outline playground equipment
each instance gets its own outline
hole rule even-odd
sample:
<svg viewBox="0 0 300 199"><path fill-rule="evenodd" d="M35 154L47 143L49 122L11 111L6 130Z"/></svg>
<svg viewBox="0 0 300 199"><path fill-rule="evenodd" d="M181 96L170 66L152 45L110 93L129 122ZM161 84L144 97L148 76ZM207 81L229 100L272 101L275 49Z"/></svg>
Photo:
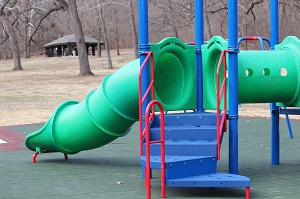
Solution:
<svg viewBox="0 0 300 199"><path fill-rule="evenodd" d="M300 44L300 40L295 37L289 36L280 44L275 46L274 51L262 51L254 50L240 51L238 54L238 63L239 67L238 72L238 103L256 103L283 102L278 106L299 107L300 105L300 94L299 89L300 77L299 79L300 52L299 48ZM203 62L203 72L205 75L203 78L204 96L204 109L216 109L215 73L217 65L217 61L222 51L228 49L228 42L220 37L213 37L208 43L202 46ZM225 74L221 74L222 77Z"/></svg>
<svg viewBox="0 0 300 199"><path fill-rule="evenodd" d="M280 60L278 64L272 61L264 61L265 57L259 55L259 53L251 52L240 53L238 46L237 0L228 0L228 43L211 43L205 46L209 55L205 54L202 47L204 43L203 0L195 0L195 26L196 92L196 106L195 113L189 113L168 115L164 117L165 124L159 123L160 118L149 111L152 104L147 96L152 87L148 85L154 81L154 77L149 82L149 68L141 72L143 77L141 93L142 103L140 102L142 116L148 118L148 113L153 119L149 129L147 125L143 131L143 119L139 119L141 123L141 136L146 135L146 143L142 137L141 162L146 180L147 198L151 198L150 168L160 168L160 157L166 156L166 169L166 179L162 179L162 197L165 197L165 191L164 182L167 186L182 187L246 187L246 198L250 198L250 179L238 175L238 106L239 100L245 102L271 102L272 132L272 165L279 164L279 114L299 114L299 109L283 109L278 106L286 104L290 106L298 106L298 89L299 81L297 77L299 73L298 49L293 46L300 42L296 39L292 42L288 39L280 45L275 53L271 52L264 54L270 59L276 59L277 54L286 61ZM219 155L215 150L205 149L205 140L215 146L218 150L222 134L226 128L226 123L219 123L221 115L214 115L218 123L205 116L204 108L212 108L221 106L213 103L217 101L222 101L221 97L226 95L229 97L228 113L225 108L223 113L229 122L229 174L223 174L217 173L214 166ZM146 66L150 49L148 38L148 0L139 0L140 50L141 65ZM278 30L278 0L270 1L271 43L271 50L279 42ZM208 84L221 77L215 77L216 68L221 74L218 63L225 62L226 56L229 64L223 73L224 81L217 81L216 87ZM289 96L284 97L275 92L284 90L281 86L277 89L272 80L276 80L278 84L282 83L286 84L290 80L297 86L288 91L283 92ZM267 92L272 96L264 95L257 100L256 98L260 92L252 87L259 86L266 83L274 93ZM165 151L159 151L158 143L163 138L157 132L159 127L165 131ZM217 136L203 139L202 131L209 136L209 130L202 127L211 127ZM242 71L237 68L239 59L250 61L249 66L245 62ZM239 95L240 81L246 83L246 90ZM197 146L193 148L192 143L196 141L198 146L203 148L197 152ZM216 89L223 92L217 94L218 99L214 98ZM259 63L268 65L257 65L253 60L257 61L259 57ZM212 46L218 48L214 51L208 49ZM226 109L227 103L223 97L223 104ZM196 150L195 154L188 154L191 150ZM226 89L227 77L228 79L228 95ZM252 94L251 97L246 93L249 89ZM212 128L219 125L221 130ZM250 55L257 56L251 60ZM212 92L210 94L207 88L211 88ZM225 178L229 175L232 181ZM276 104L277 100L281 101L281 104ZM198 138L192 136L196 132ZM200 153L204 151L210 151L205 154ZM268 63L274 64L275 68Z"/></svg>
<svg viewBox="0 0 300 199"><path fill-rule="evenodd" d="M27 148L35 152L32 160L35 164L37 155L41 153L56 152L60 152L64 153L67 159L67 154L74 154L86 150L97 148L109 143L119 137L124 136L129 132L132 124L138 120L138 76L140 60L138 59L124 66L114 74L106 76L98 89L89 93L84 101L80 103L76 101L72 100L64 102L57 108L43 127L39 130L27 136L25 140L25 144ZM186 46L181 40L174 38L167 38L157 44L153 44L153 50L157 52L154 56L161 58L155 63L157 80L155 85L156 91L155 98L159 99L167 110L179 110L184 108L195 109L195 74L194 76L195 65L193 57L194 46ZM180 58L180 63L177 59Z"/></svg>
<svg viewBox="0 0 300 199"><path fill-rule="evenodd" d="M84 101L80 103L76 101L67 101L63 103L57 108L43 127L39 130L27 136L25 140L26 147L33 151L36 151L32 161L35 162L37 154L47 152L61 152L65 154L74 154L84 150L93 149L104 145L128 133L132 124L138 120L138 80L139 60L136 60L126 65L112 75L106 76L102 82L102 85L95 91L90 92Z"/></svg>
<svg viewBox="0 0 300 199"><path fill-rule="evenodd" d="M138 120L138 114L142 120L142 115L138 113L138 74L140 70L140 84L142 80L142 71L145 65L140 69L139 64L139 60L135 60L122 68L112 75L106 76L98 89L89 93L84 102L68 101L61 104L54 112L42 129L28 136L25 141L26 146L31 150L36 151L33 159L34 163L37 154L47 152L61 152L65 154L72 154L102 146L128 133L132 124ZM222 137L225 127L221 125L221 132L217 134L217 117L215 113L207 112L191 112L189 113L169 114L165 115L164 123L160 123L161 114L157 116L153 116L149 123L149 141L155 144L149 147L151 168L161 168L161 161L159 157L166 157L165 161L166 185L172 187L251 187L249 178L234 174L217 173L217 161L221 155L217 146L221 145ZM300 46L300 41L294 37L287 37L282 43L276 46L274 51L239 51L239 103L252 103L277 101L286 106L299 106L299 84L300 84L298 67L300 62L298 46ZM176 38L167 38L156 44L152 44L151 53L147 54L153 64L150 73L153 79L152 89L146 89L153 92L153 96L165 111L178 110L192 110L196 109L195 63L194 46L186 44ZM228 42L220 37L213 37L208 43L202 46L204 97L204 109L215 110L217 105L217 87L216 72L222 60L221 53L228 48ZM141 139L141 164L146 168L146 145L142 134ZM155 141L161 138L160 127L166 127L163 131L165 135L165 156L160 156L162 144ZM226 72L227 66L225 62L225 71L220 71L220 79L226 79ZM148 121L149 113L145 115ZM143 90L140 86L140 95ZM147 108L151 110L152 104Z"/></svg>
<svg viewBox="0 0 300 199"><path fill-rule="evenodd" d="M275 46L278 42L278 0L271 1L271 47L275 51L239 51L237 35L237 1L233 0L228 2L229 36L228 42L220 37L214 37L204 46L203 25L203 0L195 0L195 13L196 41L194 45L186 44L175 38L167 38L156 44L149 45L148 36L148 15L147 0L139 0L140 50L140 60L136 60L126 65L114 74L105 78L99 88L89 93L84 102L66 101L57 108L43 128L27 136L25 144L29 149L35 151L32 162L35 162L37 154L47 152L61 152L65 154L72 154L102 146L128 133L132 124L140 118L140 161L143 168L143 176L146 182L147 198L151 198L151 169L161 169L162 187L162 198L166 197L165 186L174 187L241 187L246 188L246 198L250 198L250 178L238 174L238 103L280 102L272 105L272 164L279 164L279 120L280 106L296 107L300 106L299 84L300 42L296 37L288 37L280 44ZM223 134L229 126L229 173L217 173L217 162L220 157L220 150ZM184 110L183 113L170 114L164 115L164 111ZM217 109L217 114L206 109ZM229 120L228 127L225 120ZM287 109L286 113L293 110ZM159 109L160 115L156 113Z"/></svg>

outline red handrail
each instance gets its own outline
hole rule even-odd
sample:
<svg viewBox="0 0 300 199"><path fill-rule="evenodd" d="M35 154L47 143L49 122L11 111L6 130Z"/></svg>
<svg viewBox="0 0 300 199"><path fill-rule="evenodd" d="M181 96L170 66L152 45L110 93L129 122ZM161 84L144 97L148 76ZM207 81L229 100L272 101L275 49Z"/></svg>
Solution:
<svg viewBox="0 0 300 199"><path fill-rule="evenodd" d="M166 197L165 184L165 147L164 124L164 110L160 102L154 99L155 94L154 91L154 57L152 52L145 52L147 55L139 70L139 110L140 132L140 156L142 156L142 149L143 137L146 136L146 163L145 180L147 199L151 199L151 183L150 154L150 144L161 143L161 197L164 198ZM155 104L159 106L161 116L160 121L161 130L160 133L160 140L150 141L150 123L153 119L155 115ZM144 68L150 57L151 57L151 80L148 87L145 92L143 97L142 90L142 71ZM143 131L142 118L142 108L145 101L150 92L151 90L151 102L147 105L145 115L145 128Z"/></svg>
<svg viewBox="0 0 300 199"><path fill-rule="evenodd" d="M140 156L142 156L142 140L144 135L143 135L142 116L142 107L151 89L151 95L152 101L154 98L154 57L152 53L153 52L145 52L147 55L144 61L140 67L138 76L139 86L139 112L140 130ZM151 63L151 80L147 89L144 95L144 97L142 93L142 72L146 64L149 60L150 56L152 60ZM153 111L154 113L154 110Z"/></svg>
<svg viewBox="0 0 300 199"><path fill-rule="evenodd" d="M217 157L218 161L220 158L221 138L223 132L226 132L226 128L227 110L227 74L226 65L227 67L226 60L226 53L230 51L228 50L223 50L220 57L217 67L216 78L217 100ZM223 76L224 76L221 87L220 89L220 70L222 62L223 62ZM223 97L223 114L221 119L221 110L220 105L221 107L222 95Z"/></svg>
<svg viewBox="0 0 300 199"><path fill-rule="evenodd" d="M146 109L145 122L145 126L146 146L146 176L145 174L146 185L147 199L151 199L151 179L150 160L150 144L159 143L161 143L161 198L165 198L166 197L165 188L165 147L164 126L164 110L160 102L156 100L152 100L148 105ZM161 130L160 131L160 140L150 141L150 125L152 113L149 113L154 110L154 106L155 104L159 106L161 116L160 121Z"/></svg>

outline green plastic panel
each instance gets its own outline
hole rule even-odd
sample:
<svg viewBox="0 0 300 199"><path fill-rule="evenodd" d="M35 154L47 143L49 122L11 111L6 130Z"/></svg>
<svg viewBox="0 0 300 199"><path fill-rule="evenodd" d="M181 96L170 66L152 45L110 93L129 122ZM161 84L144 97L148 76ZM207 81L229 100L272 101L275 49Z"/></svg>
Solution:
<svg viewBox="0 0 300 199"><path fill-rule="evenodd" d="M165 110L190 110L196 108L196 90L195 83L196 85L195 72L195 46L187 45L180 40L176 38L172 38L167 38L156 44L151 44L151 51L153 52L155 63L155 98L161 102Z"/></svg>
<svg viewBox="0 0 300 199"><path fill-rule="evenodd" d="M227 49L228 43L228 42L221 37L220 36L216 36L211 38L209 42L201 47L202 51L203 74L203 99L204 109L216 109L216 70L217 66L222 50L223 50ZM224 75L222 72L221 79L222 79Z"/></svg>

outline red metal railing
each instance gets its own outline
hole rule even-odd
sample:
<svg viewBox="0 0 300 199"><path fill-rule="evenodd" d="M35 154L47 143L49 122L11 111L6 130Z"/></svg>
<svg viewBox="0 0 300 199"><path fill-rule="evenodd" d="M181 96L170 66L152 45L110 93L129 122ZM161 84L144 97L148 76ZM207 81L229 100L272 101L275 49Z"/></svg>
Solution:
<svg viewBox="0 0 300 199"><path fill-rule="evenodd" d="M156 100L152 100L148 105L146 110L145 121L145 129L144 131L146 139L146 171L145 175L147 195L147 199L151 199L151 178L150 159L150 144L160 143L161 145L161 198L165 198L166 197L165 190L165 148L164 127L164 111L162 106L161 103ZM161 125L160 133L160 140L158 140L150 141L150 127L151 117L153 114L151 113L154 109L155 104L159 106L161 118L160 119L160 127Z"/></svg>
<svg viewBox="0 0 300 199"><path fill-rule="evenodd" d="M142 156L142 140L144 136L143 133L143 128L142 124L143 118L142 111L142 107L149 94L150 90L151 92L151 99L154 99L154 57L152 53L153 52L145 52L147 55L144 61L140 67L138 76L139 90L139 113L140 129L139 127L140 133L140 156ZM143 97L142 88L142 72L146 64L149 60L150 56L152 60L151 63L151 72L152 70L151 76L151 80L147 89ZM153 116L154 118L154 115Z"/></svg>
<svg viewBox="0 0 300 199"><path fill-rule="evenodd" d="M221 139L223 132L226 132L227 109L227 82L226 57L226 53L230 51L228 50L223 50L220 57L217 67L216 75L216 79L217 99L217 157L218 161L220 159ZM221 65L223 61L223 80L221 86L220 85L220 75ZM222 96L223 98L223 110L222 119L221 116L221 108Z"/></svg>
<svg viewBox="0 0 300 199"><path fill-rule="evenodd" d="M150 157L150 144L159 143L161 144L161 197L164 198L166 197L165 188L165 148L164 125L164 110L160 102L154 99L155 94L154 93L154 55L150 52L146 52L147 55L139 70L139 110L140 132L140 156L142 156L142 151L143 137L145 137L146 162L145 171L145 183L146 189L147 199L151 199L151 178ZM155 103L159 108L161 117L160 120L161 131L160 132L160 140L150 141L150 123L153 119L155 115ZM151 57L151 80L147 89L143 97L142 92L142 72L144 68L150 57ZM145 115L145 127L143 130L143 125L142 108L151 90L151 102L147 105Z"/></svg>

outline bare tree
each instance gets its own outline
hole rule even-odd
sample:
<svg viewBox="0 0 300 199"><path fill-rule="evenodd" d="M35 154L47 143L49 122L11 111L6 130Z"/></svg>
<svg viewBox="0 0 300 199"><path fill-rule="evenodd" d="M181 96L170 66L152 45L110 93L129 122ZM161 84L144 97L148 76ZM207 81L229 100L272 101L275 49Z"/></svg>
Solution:
<svg viewBox="0 0 300 199"><path fill-rule="evenodd" d="M158 41L166 37L177 37L183 40L191 40L194 32L194 21L193 23L194 15L194 4L192 0L170 0L164 1L154 0L151 2L149 2L149 25L152 31L151 30L150 40L154 40L154 42Z"/></svg>
<svg viewBox="0 0 300 199"><path fill-rule="evenodd" d="M108 66L109 70L110 69L114 68L112 66L111 56L110 53L108 40L107 37L106 26L103 14L102 6L101 8L99 0L97 0L98 6L100 17L102 24L102 30L105 44L107 56Z"/></svg>
<svg viewBox="0 0 300 199"><path fill-rule="evenodd" d="M6 60L7 58L7 42L6 42L8 38L4 28L4 24L2 24L3 28L2 34L2 38L5 40L1 41L2 46L3 45L2 49L3 53L3 59Z"/></svg>
<svg viewBox="0 0 300 199"><path fill-rule="evenodd" d="M26 21L25 28L26 26L25 33L24 41L25 47L25 58L30 58L30 50L31 44L32 42L36 42L33 38L34 36L37 32L43 21L53 12L61 10L63 8L59 5L55 5L57 4L52 5L46 4L45 7L51 7L47 9L46 9L42 7L39 7L35 1L30 2L29 0L27 3L28 17L26 15L23 16L27 17L25 20Z"/></svg>
<svg viewBox="0 0 300 199"><path fill-rule="evenodd" d="M9 58L13 56L15 61L14 70L22 69L20 57L24 51L26 57L30 57L30 51L34 52L44 50L42 45L55 39L57 39L57 35L63 35L70 34L75 27L73 21L77 17L72 17L70 3L74 3L77 7L83 31L96 38L100 39L106 43L106 49L127 47L133 47L134 54L136 58L138 57L137 50L138 41L135 17L137 10L137 0L123 0L113 1L95 0L91 1L77 0L0 0L0 22L2 25L2 31L0 41L1 49L0 47L1 58ZM177 36L184 41L194 40L194 0L168 0L164 1L152 0L149 3L149 38L150 42L157 42L166 37L173 36ZM255 0L251 1L243 0L238 0L239 18L239 36L252 35L268 37L270 32L269 27L269 1L263 0ZM214 35L220 35L227 39L227 34L228 4L227 0L211 0L204 1L205 37L206 41ZM289 35L300 36L300 24L296 22L300 21L300 1L290 0L279 0L280 28L280 40ZM252 48L258 42L248 42L248 46ZM48 14L52 9L56 9L55 15ZM98 7L102 7L102 18ZM67 12L59 12L62 8ZM72 19L70 24L68 18Z"/></svg>
<svg viewBox="0 0 300 199"><path fill-rule="evenodd" d="M84 37L84 35L81 22L79 18L77 7L76 0L69 0L68 2L65 0L57 0L63 8L69 12L69 14L73 27L75 34L76 39L76 43L78 54L80 68L80 72L79 74L80 76L93 75L90 68L87 51L85 42Z"/></svg>
<svg viewBox="0 0 300 199"><path fill-rule="evenodd" d="M35 1L33 0L19 1L21 0L7 0L2 2L0 5L0 19L3 25L3 29L7 34L9 38L13 54L14 64L13 70L22 70L21 61L21 57L20 55L22 50L21 47L23 41L26 57L30 56L29 48L31 41L34 41L33 37L37 31L41 24L43 20L47 17L53 12L61 9L60 6L56 6L52 7L48 10L43 8L33 7ZM33 9L37 15L35 15L37 21L33 21ZM23 26L25 28L24 35L21 30ZM30 12L29 17L27 16ZM5 57L6 55L6 49L5 52Z"/></svg>
<svg viewBox="0 0 300 199"><path fill-rule="evenodd" d="M120 38L119 31L119 19L118 17L116 8L113 8L113 12L112 12L114 16L114 29L113 31L115 35L116 43L116 54L119 55L120 55L120 51L119 38Z"/></svg>
<svg viewBox="0 0 300 199"><path fill-rule="evenodd" d="M280 23L280 38L283 39L287 36L290 35L295 35L299 37L300 35L300 24L298 23L300 19L299 13L300 9L300 3L299 1L291 0L279 0Z"/></svg>
<svg viewBox="0 0 300 199"><path fill-rule="evenodd" d="M174 13L173 4L171 0L166 0L167 6L167 7L169 10L169 12L168 12L170 16L169 19L170 22L169 22L171 26L171 31L173 36L178 38L179 37L178 34L178 30L176 21Z"/></svg>
<svg viewBox="0 0 300 199"><path fill-rule="evenodd" d="M129 0L129 13L131 29L132 34L133 48L134 58L137 59L138 57L138 39L136 27L134 11L132 0Z"/></svg>
<svg viewBox="0 0 300 199"><path fill-rule="evenodd" d="M7 0L2 2L0 9L0 14L2 22L4 26L4 28L10 40L12 47L14 61L14 65L13 70L23 70L22 65L21 67L20 49L16 33L14 27L17 21L20 14L20 11L18 7L16 7L18 1L14 0Z"/></svg>

